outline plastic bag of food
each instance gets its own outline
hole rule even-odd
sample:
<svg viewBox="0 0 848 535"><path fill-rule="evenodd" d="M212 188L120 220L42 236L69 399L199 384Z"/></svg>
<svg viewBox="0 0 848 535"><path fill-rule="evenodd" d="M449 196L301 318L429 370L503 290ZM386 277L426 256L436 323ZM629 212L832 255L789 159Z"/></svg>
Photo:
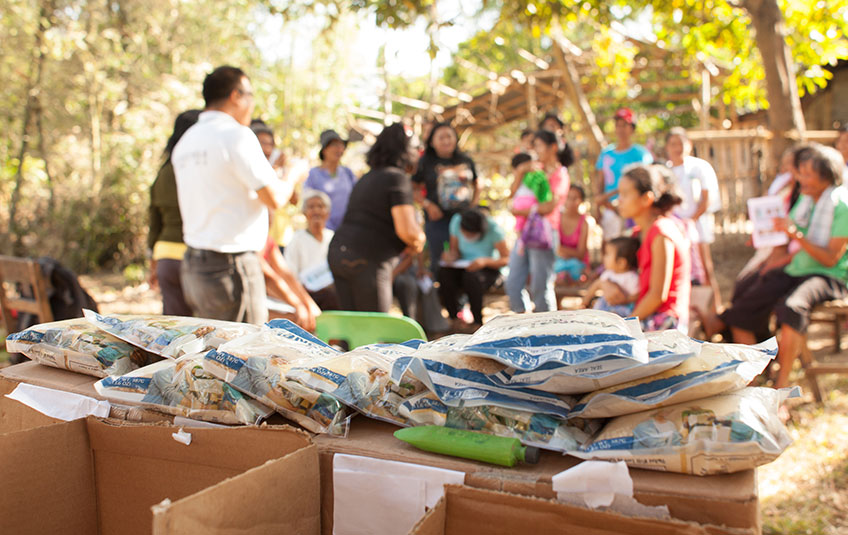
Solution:
<svg viewBox="0 0 848 535"><path fill-rule="evenodd" d="M84 317L94 326L122 340L160 356L168 358L177 358L183 355L204 352L245 334L258 331L260 327L249 324L179 316L139 315L102 315L90 310L84 310Z"/></svg>
<svg viewBox="0 0 848 535"><path fill-rule="evenodd" d="M508 369L498 372L495 379L510 387L526 387L548 392L565 395L582 394L663 372L678 365L687 358L694 355L699 351L698 344L687 336L675 330L662 331L645 333L649 357L646 363L618 356L604 357L585 364L568 365L552 362L543 365L533 370Z"/></svg>
<svg viewBox="0 0 848 535"><path fill-rule="evenodd" d="M93 385L99 394L113 402L149 407L166 413L194 419L223 424L257 424L274 412L271 408L246 397L229 385L205 371L203 367L203 354L190 354L174 360L166 359L124 375L104 378Z"/></svg>
<svg viewBox="0 0 848 535"><path fill-rule="evenodd" d="M498 316L485 324L453 351L461 353L491 358L518 370L534 370L548 363L564 365L583 365L611 357L643 363L648 363L647 341L636 318L624 319L613 313L595 310L579 310Z"/></svg>
<svg viewBox="0 0 848 535"><path fill-rule="evenodd" d="M608 422L599 435L579 451L568 453L581 458L627 462L628 466L664 471L703 475L735 472L753 468L772 461L790 445L791 438L778 416L779 405L787 398L800 396L800 388L778 389L750 387L737 391L615 418Z"/></svg>
<svg viewBox="0 0 848 535"><path fill-rule="evenodd" d="M457 407L450 407L441 402L433 392L425 391L406 400L400 405L399 414L409 426L430 425L477 431L505 437L518 438L522 443L554 451L566 452L575 450L587 442L600 427L600 423L596 421L577 419L569 421L547 414L516 410L498 406L484 405Z"/></svg>
<svg viewBox="0 0 848 535"><path fill-rule="evenodd" d="M705 343L699 345L699 354L688 358L674 368L658 374L599 390L584 396L571 413L571 417L598 418L613 417L707 397L743 388L762 372L777 352L777 344L774 338L757 346Z"/></svg>
<svg viewBox="0 0 848 535"><path fill-rule="evenodd" d="M485 405L552 415L563 418L567 417L575 400L558 396L554 394L528 388L507 387L493 376L503 369L503 364L491 359L442 350L446 344L437 342L431 345L426 343L409 356L401 356L395 360L392 371L392 380L399 383L404 376L412 376L419 380L445 404L454 407L467 407Z"/></svg>
<svg viewBox="0 0 848 535"><path fill-rule="evenodd" d="M247 395L273 408L281 414L312 432L345 435L347 428L348 413L343 404L334 397L287 378L287 372L294 366L310 365L334 358L342 354L288 320L273 320L258 332L243 336L206 353L203 362L204 369L214 376L225 381Z"/></svg>
<svg viewBox="0 0 848 535"><path fill-rule="evenodd" d="M40 364L68 370L97 377L106 377L112 375L121 375L156 361L157 357L96 328L82 318L78 318L36 325L8 336L6 340L6 349L11 353L21 353Z"/></svg>
<svg viewBox="0 0 848 535"><path fill-rule="evenodd" d="M392 369L396 358L410 355L421 341L411 341L403 344L379 344L361 347L322 362L316 365L293 367L286 374L287 378L315 390L331 395L348 406L370 417L399 425L407 425L406 419L399 415L399 407L404 400L426 390L423 383L411 376L404 376L395 381L391 377Z"/></svg>

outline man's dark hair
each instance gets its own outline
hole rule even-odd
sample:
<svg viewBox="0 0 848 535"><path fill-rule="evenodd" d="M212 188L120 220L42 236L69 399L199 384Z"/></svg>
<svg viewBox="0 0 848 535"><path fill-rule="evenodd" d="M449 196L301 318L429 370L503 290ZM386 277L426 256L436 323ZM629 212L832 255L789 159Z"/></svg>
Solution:
<svg viewBox="0 0 848 535"><path fill-rule="evenodd" d="M375 169L389 167L398 167L405 170L411 158L409 151L409 140L404 127L401 123L396 123L385 127L377 137L375 143L369 150L366 156L366 161L371 169Z"/></svg>
<svg viewBox="0 0 848 535"><path fill-rule="evenodd" d="M217 105L229 98L233 91L241 88L241 79L247 76L241 69L230 66L222 66L217 68L204 79L202 93L206 106L209 107Z"/></svg>
<svg viewBox="0 0 848 535"><path fill-rule="evenodd" d="M479 234L482 236L486 234L488 230L488 220L485 214L478 209L472 208L466 210L461 214L460 225L461 229L473 234Z"/></svg>
<svg viewBox="0 0 848 535"><path fill-rule="evenodd" d="M532 156L530 154L522 152L514 155L511 161L511 167L514 169L520 165L528 161L532 160Z"/></svg>
<svg viewBox="0 0 848 535"><path fill-rule="evenodd" d="M621 258L626 261L629 269L634 270L638 268L638 258L637 256L640 243L637 238L629 237L617 237L609 241L608 244L616 250L616 258Z"/></svg>

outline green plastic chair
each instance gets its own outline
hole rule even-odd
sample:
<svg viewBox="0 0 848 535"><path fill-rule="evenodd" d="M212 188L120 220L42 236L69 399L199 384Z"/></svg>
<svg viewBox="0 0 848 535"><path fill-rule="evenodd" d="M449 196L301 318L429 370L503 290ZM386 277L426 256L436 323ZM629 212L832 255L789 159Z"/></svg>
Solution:
<svg viewBox="0 0 848 535"><path fill-rule="evenodd" d="M376 343L400 343L415 339L427 340L424 330L417 322L410 318L403 316L395 316L383 313L371 312L337 311L326 311L316 318L316 336L323 341L329 343L337 341L347 342L349 350L365 345Z"/></svg>

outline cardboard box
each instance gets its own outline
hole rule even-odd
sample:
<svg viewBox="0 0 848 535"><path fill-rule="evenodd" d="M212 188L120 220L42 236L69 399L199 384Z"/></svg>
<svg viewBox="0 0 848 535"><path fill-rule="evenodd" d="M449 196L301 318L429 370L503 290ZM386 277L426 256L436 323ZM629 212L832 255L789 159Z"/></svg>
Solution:
<svg viewBox="0 0 848 535"><path fill-rule="evenodd" d="M550 499L556 499L552 486L552 476L579 463L580 459L544 451L539 464L507 468L430 453L418 450L393 437L396 426L359 417L352 421L349 436L342 438L319 435L313 438L320 451L322 507L322 534L332 534L333 510L332 460L335 453L341 453L421 464L465 472L465 485L472 487ZM751 470L736 473L711 476L697 476L636 469L629 469L634 485L634 496L640 503L653 506L666 504L673 518L696 523L747 529L757 533L761 531L760 514L755 471Z"/></svg>
<svg viewBox="0 0 848 535"><path fill-rule="evenodd" d="M446 493L436 506L427 513L411 531L409 535L465 535L469 533L485 533L489 535L512 535L518 533L578 533L582 535L620 535L624 534L643 535L712 535L741 533L740 531L711 528L681 521L635 518L609 512L594 511L564 504L554 501L468 487L450 485L445 487Z"/></svg>
<svg viewBox="0 0 848 535"><path fill-rule="evenodd" d="M290 428L262 428L190 429L191 443L187 446L172 439L173 426L128 423L92 418L0 435L0 533L31 534L55 533L72 534L207 534L240 532L317 534L320 529L319 479L317 450L306 433Z"/></svg>
<svg viewBox="0 0 848 535"><path fill-rule="evenodd" d="M25 383L83 395L101 400L105 399L97 393L93 386L98 378L61 369L41 365L31 361L0 369L0 434L60 422L4 396L9 393L20 383ZM120 406L111 402L110 418L139 422L173 422L174 417L157 411L139 407Z"/></svg>

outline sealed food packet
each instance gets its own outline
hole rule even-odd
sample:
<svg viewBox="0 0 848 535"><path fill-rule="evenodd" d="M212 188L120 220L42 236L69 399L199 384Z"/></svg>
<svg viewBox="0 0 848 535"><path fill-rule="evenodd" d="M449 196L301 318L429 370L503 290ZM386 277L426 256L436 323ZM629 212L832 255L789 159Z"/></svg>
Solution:
<svg viewBox="0 0 848 535"><path fill-rule="evenodd" d="M777 353L777 343L773 338L757 346L705 343L699 345L699 354L688 358L676 367L661 373L593 392L583 397L570 415L590 418L605 418L619 416L715 395L743 388L762 372Z"/></svg>
<svg viewBox="0 0 848 535"><path fill-rule="evenodd" d="M284 416L312 432L339 435L346 434L349 415L344 405L332 396L287 378L287 373L293 366L313 365L333 358L342 354L288 320L273 320L258 332L246 335L222 345L216 350L211 350L204 356L203 367L207 372L231 385L245 394L271 407Z"/></svg>
<svg viewBox="0 0 848 535"><path fill-rule="evenodd" d="M730 473L753 468L770 462L780 455L793 441L777 414L784 399L801 396L799 387L777 390L771 388L749 387L729 393L618 417L610 420L593 440L578 451L569 453L580 458L627 462L629 466L656 470L699 475Z"/></svg>
<svg viewBox="0 0 848 535"><path fill-rule="evenodd" d="M150 315L102 315L86 309L83 314L89 323L117 338L165 358L177 358L183 355L201 352L216 348L223 343L249 333L258 331L260 327L249 324L189 317Z"/></svg>
<svg viewBox="0 0 848 535"><path fill-rule="evenodd" d="M377 344L360 347L314 365L292 367L286 374L287 378L315 390L331 395L345 404L369 417L400 425L407 425L405 419L398 414L401 403L406 399L426 390L425 385L411 376L404 376L394 380L391 376L394 363L397 358L410 355L421 342L411 341L404 344Z"/></svg>
<svg viewBox="0 0 848 535"><path fill-rule="evenodd" d="M409 356L401 356L395 360L392 371L392 381L399 382L406 376L412 376L422 383L446 405L456 407L467 407L484 405L501 407L514 410L548 414L565 419L576 400L529 388L506 387L492 376L503 368L503 364L486 358L452 352L449 347L437 342L433 345L423 344Z"/></svg>
<svg viewBox="0 0 848 535"><path fill-rule="evenodd" d="M565 420L552 415L538 412L516 410L499 406L485 405L450 407L441 402L435 394L429 391L424 391L404 401L399 408L399 416L404 419L407 426L435 425L451 428L477 431L494 435L519 439L523 444L565 453L576 450L588 441L601 427L600 421L579 419Z"/></svg>
<svg viewBox="0 0 848 535"><path fill-rule="evenodd" d="M156 361L158 357L123 341L95 327L82 318L78 318L36 325L8 336L6 340L6 349L11 353L21 353L40 364L68 370L97 377L106 377L112 375L121 375Z"/></svg>
<svg viewBox="0 0 848 535"><path fill-rule="evenodd" d="M198 420L224 424L256 424L273 413L273 409L244 396L230 385L203 370L203 353L182 356L176 360L166 359L121 376L107 377L95 383L95 391L112 402L152 408L166 413Z"/></svg>
<svg viewBox="0 0 848 535"><path fill-rule="evenodd" d="M566 395L582 394L653 375L675 367L689 357L697 354L699 350L697 342L677 330L660 331L644 333L647 343L648 361L644 363L627 357L615 356L608 356L583 364L572 365L550 362L532 370L523 370L508 368L497 373L493 378L510 387L527 387L547 392Z"/></svg>
<svg viewBox="0 0 848 535"><path fill-rule="evenodd" d="M611 357L615 357L641 363L647 363L649 359L646 339L636 318L624 319L612 313L596 310L556 311L532 314L504 315L496 317L485 324L461 344L452 350L462 354L481 356L496 360L511 368L525 371L534 370L548 363L564 365L583 365Z"/></svg>

